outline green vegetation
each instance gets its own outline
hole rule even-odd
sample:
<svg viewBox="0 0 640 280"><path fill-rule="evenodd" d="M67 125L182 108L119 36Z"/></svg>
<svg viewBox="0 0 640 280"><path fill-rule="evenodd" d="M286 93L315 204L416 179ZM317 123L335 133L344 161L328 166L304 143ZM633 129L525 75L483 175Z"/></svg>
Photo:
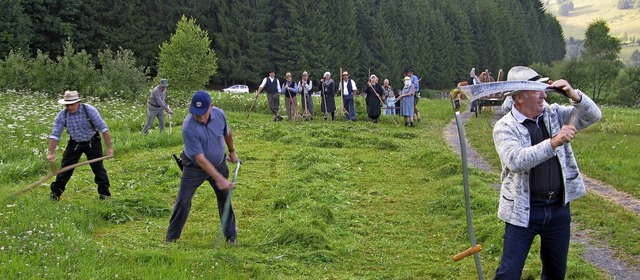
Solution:
<svg viewBox="0 0 640 280"><path fill-rule="evenodd" d="M179 127L175 127L185 115L185 105L170 99L175 111L173 133L158 134L156 129L145 138L140 132L144 119L144 105L114 100L85 99L99 109L109 125L113 136L116 158L105 162L112 184L113 199L99 202L90 169L78 168L59 203L49 202L47 184L14 199L8 199L7 195L33 182L48 172L44 151L53 115L60 109L53 98L27 92L1 92L0 101L9 106L0 119L0 136L5 142L0 147L0 181L5 188L0 209L0 268L7 278L90 278L98 275L105 278L202 278L239 279L365 278L475 279L475 267L471 259L453 263L451 256L469 247L465 223L460 159L445 143L441 133L452 117L449 101L426 99L419 103L424 120L417 128L396 127L387 117L378 125L367 122L272 122L263 104L246 120L252 96L212 93L215 104L226 110L240 157L244 160L233 201L239 228L239 246L228 247L218 239L219 226L213 193L206 184L196 193L191 214L182 238L178 243L166 245L162 243L178 185L180 172L170 155L181 150ZM474 219L478 240L485 246L481 256L486 276L490 278L499 262L503 224L496 218L497 193L492 185L498 180L497 175L472 170L471 182ZM570 252L569 279L604 279L602 275L580 258L581 246L573 245ZM524 272L525 278L536 278L540 272L538 250L534 249ZM631 235L628 246L637 250L638 243Z"/></svg>
<svg viewBox="0 0 640 280"><path fill-rule="evenodd" d="M194 19L187 19L184 15L177 24L176 30L168 42L164 42L160 47L158 76L171 79L172 88L182 91L189 92L202 89L209 83L209 78L216 73L217 65L217 58L214 51L208 47L212 44L207 31L203 31L196 23ZM190 96L182 96L187 100Z"/></svg>
<svg viewBox="0 0 640 280"><path fill-rule="evenodd" d="M162 64L158 60L161 43L168 41L182 17L193 19L212 37L210 47L219 59L217 71L212 81L216 86L243 83L256 89L267 69L276 67L279 73L290 72L298 78L303 71L309 71L311 79L318 81L322 73L329 71L335 74L342 66L360 84L368 80L369 69L382 78L399 79L405 67L412 67L416 74L430 78L422 81L422 87L439 89L451 87L455 80L466 77L472 67L495 69L537 62L549 63L565 56L565 43L559 23L552 15L544 11L540 1L480 0L471 2L467 0L445 1L432 0L388 1L291 0L273 1L240 0L142 1L115 0L106 2L85 0L68 1L62 0L9 0L3 7L0 18L0 58L4 59L10 51L20 49L34 58L39 50L53 60L63 54L65 41L70 40L77 51L83 50L95 57L103 49L122 49L132 51L139 65L149 69L152 76L156 77Z"/></svg>

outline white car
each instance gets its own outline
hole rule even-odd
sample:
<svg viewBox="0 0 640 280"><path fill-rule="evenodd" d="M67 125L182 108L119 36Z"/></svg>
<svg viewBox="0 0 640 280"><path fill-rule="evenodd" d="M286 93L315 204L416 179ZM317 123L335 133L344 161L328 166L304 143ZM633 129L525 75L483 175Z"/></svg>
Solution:
<svg viewBox="0 0 640 280"><path fill-rule="evenodd" d="M228 93L249 93L249 89L247 85L234 85L230 87L228 87L223 89L223 92Z"/></svg>

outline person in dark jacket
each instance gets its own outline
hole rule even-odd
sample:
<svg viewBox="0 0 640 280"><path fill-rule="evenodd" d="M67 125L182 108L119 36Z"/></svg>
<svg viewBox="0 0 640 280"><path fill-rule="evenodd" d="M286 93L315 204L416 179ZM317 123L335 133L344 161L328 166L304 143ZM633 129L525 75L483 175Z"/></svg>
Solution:
<svg viewBox="0 0 640 280"><path fill-rule="evenodd" d="M331 78L330 72L325 72L322 79L321 79L318 87L321 92L321 111L323 112L324 116L323 120L328 120L328 114L330 114L332 122L334 119L335 110L336 108L335 103L335 99L336 87L335 83Z"/></svg>
<svg viewBox="0 0 640 280"><path fill-rule="evenodd" d="M379 122L379 118L381 114L381 109L382 103L381 103L383 91L384 91L383 87L378 83L378 79L376 75L371 75L368 83L367 84L367 88L363 91L366 95L367 113L369 118L372 119L372 122L377 123Z"/></svg>

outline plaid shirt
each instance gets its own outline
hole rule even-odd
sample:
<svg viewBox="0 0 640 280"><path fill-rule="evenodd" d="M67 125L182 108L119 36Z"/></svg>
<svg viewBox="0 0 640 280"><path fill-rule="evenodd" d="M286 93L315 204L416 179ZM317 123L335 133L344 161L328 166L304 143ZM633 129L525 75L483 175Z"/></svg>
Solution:
<svg viewBox="0 0 640 280"><path fill-rule="evenodd" d="M81 104L77 113L67 113L66 109L60 111L56 117L53 125L52 132L49 138L59 141L65 126L67 129L67 133L70 135L71 139L77 142L82 142L89 141L96 132L92 127L88 120L84 111L86 109L89 117L97 130L101 133L108 131L108 128L106 124L95 107L87 104ZM65 122L65 114L67 115Z"/></svg>

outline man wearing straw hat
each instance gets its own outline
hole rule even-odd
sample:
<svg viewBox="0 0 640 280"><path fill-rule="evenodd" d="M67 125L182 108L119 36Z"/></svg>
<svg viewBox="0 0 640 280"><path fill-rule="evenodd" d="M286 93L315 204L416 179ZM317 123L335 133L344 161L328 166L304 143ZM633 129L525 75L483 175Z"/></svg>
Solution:
<svg viewBox="0 0 640 280"><path fill-rule="evenodd" d="M146 123L143 129L143 133L147 135L156 117L158 118L160 133L164 130L165 123L164 120L164 111L171 115L173 114L172 110L169 107L165 102L166 94L166 90L168 86L168 79L161 79L160 84L153 89L147 102L147 118Z"/></svg>
<svg viewBox="0 0 640 280"><path fill-rule="evenodd" d="M342 96L344 110L346 111L345 119L348 121L356 121L355 105L354 96L358 91L356 84L353 80L349 78L349 75L347 71L342 72L342 80L340 83L338 90L341 92Z"/></svg>
<svg viewBox="0 0 640 280"><path fill-rule="evenodd" d="M570 107L545 103L546 91L535 91L527 90L505 93L512 98L513 106L496 124L493 131L494 145L502 163L500 198L498 212L498 217L505 222L505 229L501 262L497 269L495 279L520 279L526 258L536 235L540 235L541 246L540 255L542 263L542 279L564 279L566 272L570 235L571 216L569 202L586 194L586 190L570 143L578 131L585 128L601 119L601 111L593 101L579 90L575 89L565 80L558 80L549 85L564 93L570 102ZM531 68L516 65L509 71L507 81L531 81L546 82L549 78L543 78Z"/></svg>
<svg viewBox="0 0 640 280"><path fill-rule="evenodd" d="M63 155L61 163L61 168L78 163L81 156L84 152L88 160L102 157L103 155L100 133L103 135L106 146L106 155L112 157L113 155L110 133L106 124L95 107L87 104L81 104L79 95L77 91L65 91L63 99L59 99L58 103L65 105L65 109L59 112L55 119L49 141L49 154L47 158L51 163L55 163L56 159L55 151L65 127L70 137ZM104 199L111 196L108 176L101 160L90 164L92 170L95 176L94 180L98 187L99 198ZM72 170L58 174L55 181L50 185L51 191L50 198L55 201L59 200L74 170Z"/></svg>
<svg viewBox="0 0 640 280"><path fill-rule="evenodd" d="M236 244L237 235L234 212L229 202L229 216L223 218L224 207L229 195L229 189L233 188L235 184L228 180L229 170L225 161L227 157L225 153L225 146L228 150L228 159L235 163L239 161L235 151L231 130L227 124L225 114L221 109L214 107L208 92L204 91L197 91L192 97L190 111L183 122L182 132L184 143L184 150L180 155L183 168L179 190L166 234L165 243L175 242L179 239L191 209L192 198L196 190L205 180L209 182L215 193L221 222L225 220L224 229L224 235L228 244Z"/></svg>

